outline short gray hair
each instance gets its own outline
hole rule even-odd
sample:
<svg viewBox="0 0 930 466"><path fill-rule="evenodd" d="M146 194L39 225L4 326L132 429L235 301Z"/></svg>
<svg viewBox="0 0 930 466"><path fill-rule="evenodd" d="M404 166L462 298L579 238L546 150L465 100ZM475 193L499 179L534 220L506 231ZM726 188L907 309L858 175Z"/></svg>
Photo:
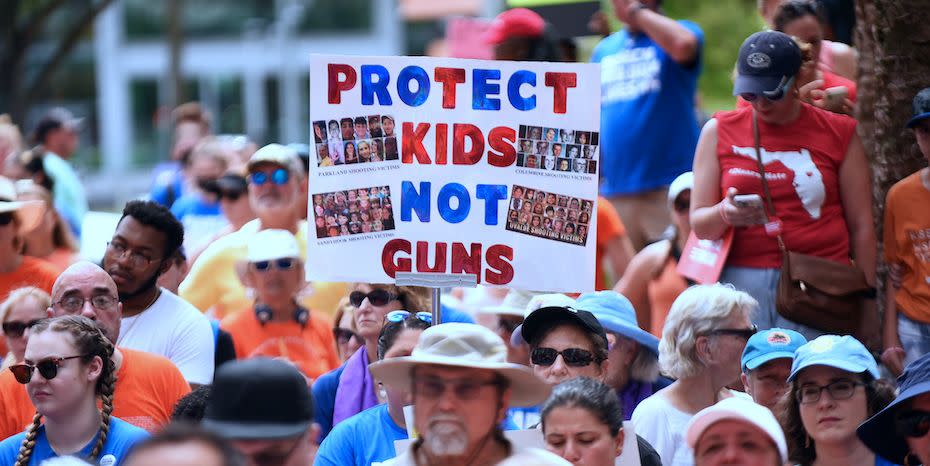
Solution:
<svg viewBox="0 0 930 466"><path fill-rule="evenodd" d="M758 306L757 301L748 294L737 290L731 285L714 284L693 286L684 291L674 302L666 319L659 346L659 366L664 373L676 379L695 375L704 368L704 364L697 359L695 352L695 342L698 336L703 335L721 326L725 321L736 315L749 316L752 310Z"/></svg>

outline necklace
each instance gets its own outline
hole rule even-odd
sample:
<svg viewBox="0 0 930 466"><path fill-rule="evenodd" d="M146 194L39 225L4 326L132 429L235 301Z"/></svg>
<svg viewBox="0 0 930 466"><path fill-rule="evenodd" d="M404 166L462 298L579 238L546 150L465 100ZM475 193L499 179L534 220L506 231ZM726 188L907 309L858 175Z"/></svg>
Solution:
<svg viewBox="0 0 930 466"><path fill-rule="evenodd" d="M119 335L115 346L121 346L121 344L125 338L126 335L128 335L141 318L143 313L153 305L161 295L161 289L157 289L152 299L144 306L140 312L133 317L134 319L125 330L126 331L121 330Z"/></svg>

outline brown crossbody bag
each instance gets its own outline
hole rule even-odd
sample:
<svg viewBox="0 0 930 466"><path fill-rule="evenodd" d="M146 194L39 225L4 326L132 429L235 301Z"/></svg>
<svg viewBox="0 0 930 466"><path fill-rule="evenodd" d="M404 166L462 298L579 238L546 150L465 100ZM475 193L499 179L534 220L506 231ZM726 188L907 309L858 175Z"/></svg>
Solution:
<svg viewBox="0 0 930 466"><path fill-rule="evenodd" d="M783 258L776 296L776 310L783 318L831 334L851 334L858 337L862 318L864 301L872 290L861 269L830 260L787 250L780 231L776 238ZM760 147L760 137L757 116L753 111L752 124L756 157L766 202L765 210L769 221L778 220L766 177Z"/></svg>

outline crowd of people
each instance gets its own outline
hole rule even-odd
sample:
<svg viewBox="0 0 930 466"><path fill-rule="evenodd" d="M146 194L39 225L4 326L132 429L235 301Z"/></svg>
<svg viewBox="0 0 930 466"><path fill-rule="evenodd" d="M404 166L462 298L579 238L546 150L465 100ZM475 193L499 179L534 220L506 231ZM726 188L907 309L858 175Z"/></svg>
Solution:
<svg viewBox="0 0 930 466"><path fill-rule="evenodd" d="M88 204L80 180L70 162L83 121L64 109L52 109L25 138L8 118L0 117L0 324L0 464L5 465L485 465L901 465L930 464L930 229L915 207L930 200L930 169L924 168L895 184L885 201L882 254L873 223L870 168L856 129L856 50L828 38L840 37L823 2L812 0L759 0L759 13L769 29L750 35L735 54L733 111L718 112L699 128L694 99L707 43L698 24L666 18L659 0L612 0L622 29L599 42L591 60L601 65L601 132L522 125L515 145L520 167L601 174L599 202L512 187L507 230L534 235L560 234L563 241L596 244L595 290L569 294L499 288L445 289L438 304L427 288L392 284L306 282L305 267L326 267L307 258L307 244L321 239L396 229L389 186L307 195L309 167L397 160L398 141L393 114L313 121L311 144L257 146L246 138L212 135L212 116L194 101L176 108L171 159L156 168L150 195L126 203L113 233L99 262L86 261L77 245ZM515 8L498 15L483 38L499 60L565 61L549 25L531 9ZM785 302L786 287L797 286L803 293L836 294L842 283L824 284L805 264L827 263L862 283L845 307L828 310L843 327L808 318ZM730 245L718 278L684 276L679 270L691 242L716 239ZM929 87L915 94L908 127L921 154L930 161L930 91ZM881 320L875 302L880 263L887 267Z"/></svg>

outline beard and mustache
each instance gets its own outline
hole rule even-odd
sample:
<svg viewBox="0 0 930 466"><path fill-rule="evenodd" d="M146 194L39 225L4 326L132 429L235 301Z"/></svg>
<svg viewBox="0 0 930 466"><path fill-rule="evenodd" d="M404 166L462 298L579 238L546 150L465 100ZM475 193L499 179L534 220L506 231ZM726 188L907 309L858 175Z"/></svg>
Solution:
<svg viewBox="0 0 930 466"><path fill-rule="evenodd" d="M426 435L424 435L424 448L428 450L432 455L439 456L461 456L465 454L469 441L467 430L459 417L457 416L445 414L438 414L430 418Z"/></svg>

